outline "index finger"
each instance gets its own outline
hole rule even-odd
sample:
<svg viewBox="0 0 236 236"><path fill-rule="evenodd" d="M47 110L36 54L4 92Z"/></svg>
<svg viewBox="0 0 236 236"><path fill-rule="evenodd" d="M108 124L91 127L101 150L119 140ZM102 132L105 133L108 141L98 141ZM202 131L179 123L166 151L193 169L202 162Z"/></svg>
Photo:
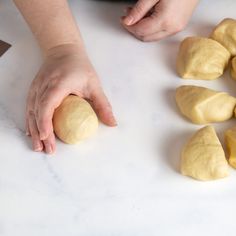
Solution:
<svg viewBox="0 0 236 236"><path fill-rule="evenodd" d="M142 19L134 25L128 26L124 24L123 25L127 30L136 36L141 37L148 36L146 35L151 35L155 33L163 31L163 27L160 15L155 11L150 15Z"/></svg>
<svg viewBox="0 0 236 236"><path fill-rule="evenodd" d="M69 93L64 92L66 91L61 91L60 89L54 88L52 89L48 88L44 93L40 99L38 99L38 104L36 104L37 108L37 117L36 117L38 129L40 134L40 140L44 140L48 138L48 137L53 131L53 127L52 120L54 112L55 109L60 105L62 101Z"/></svg>

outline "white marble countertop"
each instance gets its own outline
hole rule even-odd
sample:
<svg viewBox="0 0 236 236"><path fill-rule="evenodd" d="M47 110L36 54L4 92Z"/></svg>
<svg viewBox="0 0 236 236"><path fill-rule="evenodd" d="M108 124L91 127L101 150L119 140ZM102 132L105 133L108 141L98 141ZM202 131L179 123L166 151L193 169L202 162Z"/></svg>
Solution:
<svg viewBox="0 0 236 236"><path fill-rule="evenodd" d="M187 138L200 127L192 124L181 117L176 108L174 100L174 89L181 84L197 84L229 92L236 96L236 84L227 74L221 79L209 82L199 81L184 81L177 78L174 65L179 42L187 35L208 35L214 25L226 17L235 17L236 0L202 1L194 15L187 29L176 36L158 43L146 43L140 42L129 35L119 26L119 19L127 3L112 3L89 0L75 0L70 2L86 43L92 61L100 76L107 94L113 106L119 124L118 128L109 128L101 125L97 134L93 138L72 147L57 141L57 151L54 156L31 152L29 138L24 135L24 118L25 98L30 84L41 63L39 48L21 16L9 0L1 0L0 5L0 38L13 45L9 51L0 58L0 211L0 236L53 236L145 236L164 236L235 235L236 200L236 170L230 169L230 177L218 181L208 182L199 182L179 174L180 151ZM224 130L236 123L232 120L215 126L222 139Z"/></svg>

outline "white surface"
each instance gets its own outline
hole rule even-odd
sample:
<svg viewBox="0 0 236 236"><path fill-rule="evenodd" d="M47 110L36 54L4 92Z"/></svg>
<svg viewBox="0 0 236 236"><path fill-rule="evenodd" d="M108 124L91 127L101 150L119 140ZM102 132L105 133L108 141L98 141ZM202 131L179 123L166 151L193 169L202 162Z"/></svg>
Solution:
<svg viewBox="0 0 236 236"><path fill-rule="evenodd" d="M40 65L40 54L36 43L25 23L10 1L4 0L0 2L0 38L12 43L13 47L0 59L0 229L0 236L43 236L72 236L76 235L89 236L156 236L189 235L193 236L206 235L235 235L235 226L236 207L235 203L236 191L235 187L236 171L231 169L229 178L212 182L199 182L178 174L180 149L186 139L200 127L190 123L179 115L174 102L174 89L181 84L197 84L229 92L236 96L236 83L226 75L223 79L209 82L180 80L176 75L174 65L179 42L187 35L208 35L215 24L225 17L235 17L236 1L232 0L202 1L185 31L170 39L157 43L141 43L125 32L119 25L119 16L123 14L124 3L109 3L98 1L71 1L71 5L84 37L91 58L103 82L104 88L112 104L119 123L118 128L109 128L101 125L98 133L95 137L76 146L69 146L57 141L57 153L53 156L31 152L30 141L24 134L24 117L25 99L29 85ZM230 121L215 126L222 138L223 131L236 121Z"/></svg>

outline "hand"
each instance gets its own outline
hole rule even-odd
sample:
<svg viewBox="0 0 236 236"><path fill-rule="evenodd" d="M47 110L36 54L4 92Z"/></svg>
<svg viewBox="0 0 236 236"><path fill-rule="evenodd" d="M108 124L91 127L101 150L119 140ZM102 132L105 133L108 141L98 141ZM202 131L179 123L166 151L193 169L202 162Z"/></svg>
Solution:
<svg viewBox="0 0 236 236"><path fill-rule="evenodd" d="M171 35L175 34L180 31L184 29L188 22L188 21L192 14L195 7L197 6L198 0L139 0L133 8L127 8L127 16L122 17L121 20L122 25L132 34L137 38L141 40L146 42L153 41L157 41Z"/></svg>
<svg viewBox="0 0 236 236"><path fill-rule="evenodd" d="M70 94L74 94L89 100L93 108L102 122L110 126L115 126L116 122L112 112L112 108L107 99L100 84L99 80L85 52L81 51L74 45L63 45L50 50L46 59L36 77L33 81L30 88L27 100L26 119L26 133L31 136L33 148L36 151L41 151L45 150L46 153L53 153L55 150L55 136L54 136L52 120L54 111L61 103L64 98Z"/></svg>

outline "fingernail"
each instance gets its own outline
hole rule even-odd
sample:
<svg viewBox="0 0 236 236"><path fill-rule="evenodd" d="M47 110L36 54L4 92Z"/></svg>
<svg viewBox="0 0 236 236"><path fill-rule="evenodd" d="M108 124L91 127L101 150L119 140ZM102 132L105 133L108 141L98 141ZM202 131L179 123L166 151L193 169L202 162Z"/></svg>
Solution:
<svg viewBox="0 0 236 236"><path fill-rule="evenodd" d="M113 126L117 126L117 122L114 116L112 114L110 118L110 119L113 125Z"/></svg>
<svg viewBox="0 0 236 236"><path fill-rule="evenodd" d="M46 153L48 154L52 154L53 150L52 152L52 148L51 145L46 145Z"/></svg>
<svg viewBox="0 0 236 236"><path fill-rule="evenodd" d="M35 145L33 149L34 149L34 151L38 152L42 151L42 146L38 145Z"/></svg>
<svg viewBox="0 0 236 236"><path fill-rule="evenodd" d="M134 19L132 16L128 16L124 19L124 23L127 25L131 25L133 23Z"/></svg>
<svg viewBox="0 0 236 236"><path fill-rule="evenodd" d="M27 131L25 132L26 136L29 136L30 135L29 131Z"/></svg>

